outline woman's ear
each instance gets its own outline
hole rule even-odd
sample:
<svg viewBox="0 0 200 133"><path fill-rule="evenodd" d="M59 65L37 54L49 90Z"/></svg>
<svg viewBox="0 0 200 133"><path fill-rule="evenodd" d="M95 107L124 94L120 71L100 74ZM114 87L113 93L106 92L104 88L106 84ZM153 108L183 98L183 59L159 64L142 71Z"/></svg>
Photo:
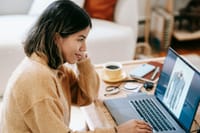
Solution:
<svg viewBox="0 0 200 133"><path fill-rule="evenodd" d="M59 45L61 41L62 38L59 33L55 33L54 38L54 43L57 45Z"/></svg>

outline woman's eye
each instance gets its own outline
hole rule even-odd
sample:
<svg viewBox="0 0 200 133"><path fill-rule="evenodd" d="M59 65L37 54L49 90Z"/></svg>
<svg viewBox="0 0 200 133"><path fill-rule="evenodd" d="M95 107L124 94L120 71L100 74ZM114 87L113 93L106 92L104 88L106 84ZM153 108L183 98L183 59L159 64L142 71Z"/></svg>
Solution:
<svg viewBox="0 0 200 133"><path fill-rule="evenodd" d="M79 38L78 41L81 42L85 40L83 38Z"/></svg>

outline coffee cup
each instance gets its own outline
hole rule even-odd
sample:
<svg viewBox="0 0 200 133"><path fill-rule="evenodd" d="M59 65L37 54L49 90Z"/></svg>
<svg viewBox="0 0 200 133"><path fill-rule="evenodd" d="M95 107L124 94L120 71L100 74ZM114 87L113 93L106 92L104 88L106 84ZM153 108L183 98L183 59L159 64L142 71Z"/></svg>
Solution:
<svg viewBox="0 0 200 133"><path fill-rule="evenodd" d="M103 72L104 76L108 77L107 78L107 79L112 80L120 79L122 76L122 64L118 62L107 62L109 63L105 63L103 67Z"/></svg>

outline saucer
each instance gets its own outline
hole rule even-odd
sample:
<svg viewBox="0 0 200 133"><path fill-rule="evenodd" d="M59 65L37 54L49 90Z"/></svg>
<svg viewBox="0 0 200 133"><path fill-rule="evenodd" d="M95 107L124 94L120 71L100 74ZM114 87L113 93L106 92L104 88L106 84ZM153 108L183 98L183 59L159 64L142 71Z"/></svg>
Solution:
<svg viewBox="0 0 200 133"><path fill-rule="evenodd" d="M111 79L106 75L103 74L102 77L103 81L112 83L113 82L118 82L124 80L127 76L127 75L124 71L120 77L115 79Z"/></svg>
<svg viewBox="0 0 200 133"><path fill-rule="evenodd" d="M144 84L132 82L127 82L129 83L125 83L123 88L125 91L134 92L139 92L143 85Z"/></svg>

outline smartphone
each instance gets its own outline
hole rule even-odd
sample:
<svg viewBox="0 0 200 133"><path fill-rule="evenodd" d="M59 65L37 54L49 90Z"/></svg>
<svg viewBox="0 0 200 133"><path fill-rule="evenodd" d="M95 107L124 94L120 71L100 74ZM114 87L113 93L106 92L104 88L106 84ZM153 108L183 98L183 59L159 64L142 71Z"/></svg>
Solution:
<svg viewBox="0 0 200 133"><path fill-rule="evenodd" d="M130 71L130 75L131 77L142 78L143 77L152 71L156 68L154 65L148 64L144 63L146 64L142 64L138 66L135 68L134 68Z"/></svg>

